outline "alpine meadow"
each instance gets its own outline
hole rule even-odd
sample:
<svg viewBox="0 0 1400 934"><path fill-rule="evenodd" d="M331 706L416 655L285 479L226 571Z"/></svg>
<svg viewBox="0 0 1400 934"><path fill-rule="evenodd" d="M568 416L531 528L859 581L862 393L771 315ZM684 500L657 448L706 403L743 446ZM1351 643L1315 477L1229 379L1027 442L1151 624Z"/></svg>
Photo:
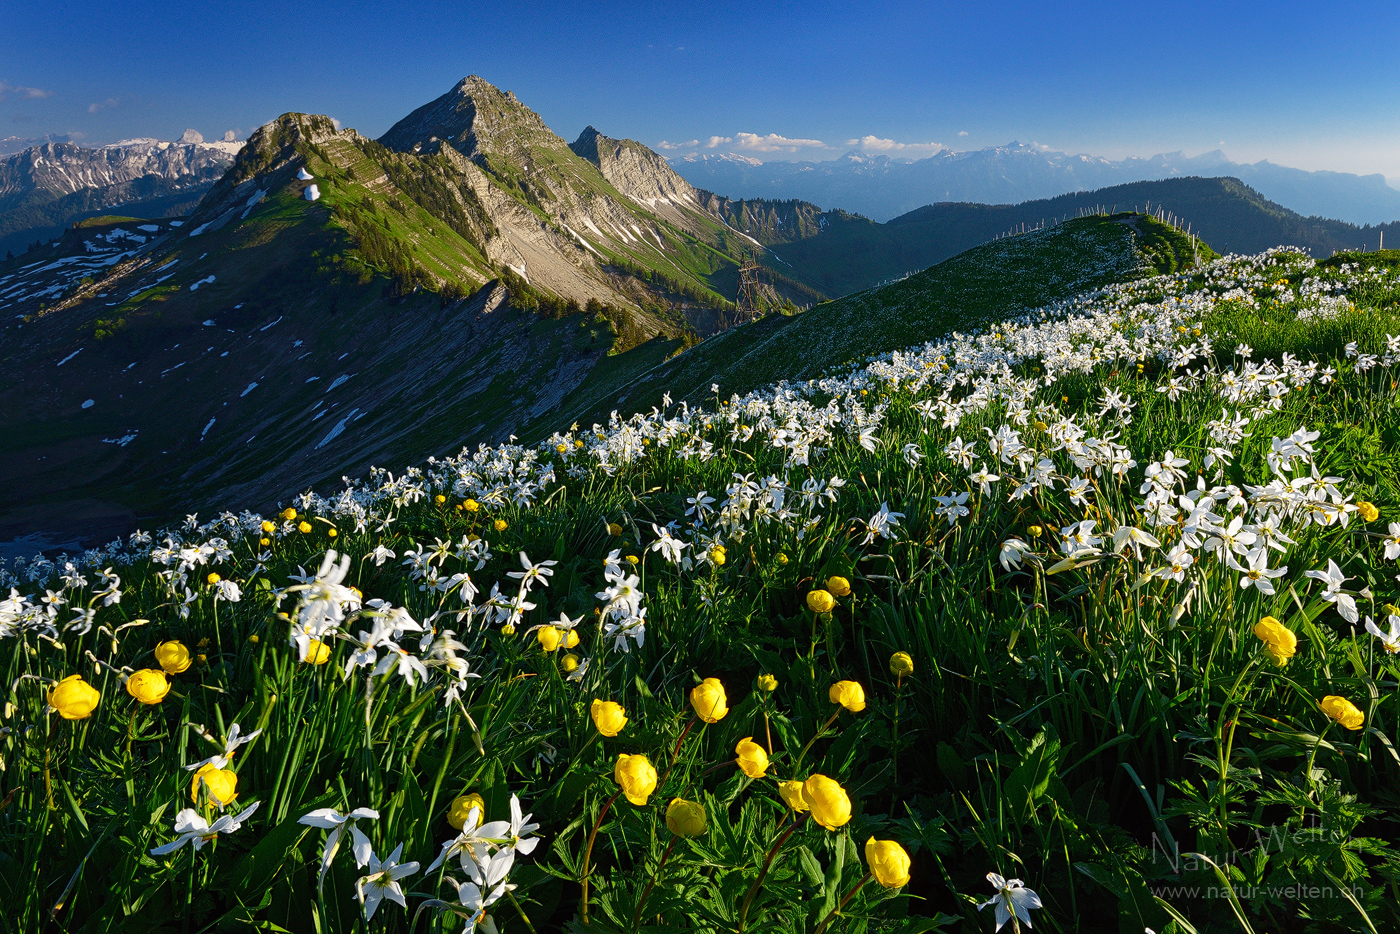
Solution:
<svg viewBox="0 0 1400 934"><path fill-rule="evenodd" d="M1341 254L1323 263L1284 249L1157 275L1143 258L1121 280L968 332L864 359L821 376L558 432L537 446L485 446L392 473L379 469L329 498L308 491L271 516L223 513L65 559L19 562L5 576L4 909L15 929L931 931L1013 929L1228 931L1386 929L1398 921L1394 899L1397 657L1399 254ZM1017 238L1031 252L1055 240L1048 231Z"/></svg>
<svg viewBox="0 0 1400 934"><path fill-rule="evenodd" d="M16 3L0 46L0 301L0 934L1389 934L1400 931L1400 248L1400 10L1216 4L1176 16L1125 4L567 4L129 5Z"/></svg>

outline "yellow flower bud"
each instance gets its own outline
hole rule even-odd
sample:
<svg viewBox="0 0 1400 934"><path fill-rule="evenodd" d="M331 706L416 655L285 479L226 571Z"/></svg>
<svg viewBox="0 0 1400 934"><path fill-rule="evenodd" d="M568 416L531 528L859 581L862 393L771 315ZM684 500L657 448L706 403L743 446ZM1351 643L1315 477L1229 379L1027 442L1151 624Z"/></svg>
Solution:
<svg viewBox="0 0 1400 934"><path fill-rule="evenodd" d="M781 566L786 566L789 562L788 556L784 553L780 553L776 557L776 562Z"/></svg>
<svg viewBox="0 0 1400 934"><path fill-rule="evenodd" d="M727 551L721 546L717 546L709 552L709 557L713 564L717 566L723 566L727 560Z"/></svg>
<svg viewBox="0 0 1400 934"><path fill-rule="evenodd" d="M338 530L332 527L327 530L327 536L331 538L337 537L338 533Z"/></svg>
<svg viewBox="0 0 1400 934"><path fill-rule="evenodd" d="M199 789L202 783L205 788L210 800L224 808L236 798L237 774L230 770L217 768L211 764L206 764L192 777L190 800L197 802Z"/></svg>
<svg viewBox="0 0 1400 934"><path fill-rule="evenodd" d="M853 713L858 713L864 710L866 706L865 695L863 688L858 682L847 680L835 682L829 689L829 698L832 703L836 703Z"/></svg>
<svg viewBox="0 0 1400 934"><path fill-rule="evenodd" d="M803 784L803 798L807 803L816 822L828 830L834 830L850 821L852 815L850 799L847 793L837 781L820 774L816 774L809 777Z"/></svg>
<svg viewBox="0 0 1400 934"><path fill-rule="evenodd" d="M639 556L628 554L624 559L634 566L638 565L640 561Z"/></svg>
<svg viewBox="0 0 1400 934"><path fill-rule="evenodd" d="M1027 530L1032 537L1040 537L1044 531L1040 525L1030 525Z"/></svg>
<svg viewBox="0 0 1400 934"><path fill-rule="evenodd" d="M811 591L807 596L806 603L809 609L816 613L829 613L835 608L835 599L831 593L823 588Z"/></svg>
<svg viewBox="0 0 1400 934"><path fill-rule="evenodd" d="M215 572L210 572L206 578L207 583L211 585L217 584L221 580L221 576Z"/></svg>
<svg viewBox="0 0 1400 934"><path fill-rule="evenodd" d="M1379 510L1374 504L1368 501L1357 502L1358 512L1363 521L1368 523L1376 521L1379 517Z"/></svg>
<svg viewBox="0 0 1400 934"><path fill-rule="evenodd" d="M804 812L810 809L805 797L803 782L795 780L779 781L779 792L785 803L796 812Z"/></svg>
<svg viewBox="0 0 1400 934"><path fill-rule="evenodd" d="M752 779L763 778L770 764L766 750L760 745L754 742L752 737L745 737L739 741L735 749L737 756L736 762L745 775Z"/></svg>
<svg viewBox="0 0 1400 934"><path fill-rule="evenodd" d="M826 589L832 594L837 597L843 597L851 594L851 586L850 582L847 578L839 576L831 576L826 583Z"/></svg>
<svg viewBox="0 0 1400 934"><path fill-rule="evenodd" d="M615 737L624 728L628 721L625 710L622 706L610 700L606 701L595 698L592 702L590 713L594 723L600 734L606 737Z"/></svg>
<svg viewBox="0 0 1400 934"><path fill-rule="evenodd" d="M643 806L657 786L657 772L644 754L620 754L617 759L614 772L615 781L619 784L628 800L634 805Z"/></svg>
<svg viewBox="0 0 1400 934"><path fill-rule="evenodd" d="M705 808L700 804L675 797L668 805L665 816L667 828L674 834L685 837L695 837L705 833L707 825Z"/></svg>
<svg viewBox="0 0 1400 934"><path fill-rule="evenodd" d="M126 688L129 694L143 704L154 705L162 702L170 688L165 672L159 669L143 669L135 672L127 679Z"/></svg>
<svg viewBox="0 0 1400 934"><path fill-rule="evenodd" d="M445 495L439 494L434 497L434 502L440 505L445 503L446 499Z"/></svg>
<svg viewBox="0 0 1400 934"><path fill-rule="evenodd" d="M455 829L460 831L468 819L472 810L475 809L479 811L477 822L479 824L484 822L484 801L476 792L454 798L449 807L447 817L449 824Z"/></svg>
<svg viewBox="0 0 1400 934"><path fill-rule="evenodd" d="M294 521L297 517L297 511L293 508L289 507L280 514L285 521Z"/></svg>
<svg viewBox="0 0 1400 934"><path fill-rule="evenodd" d="M264 520L261 524L261 528L264 533L270 535L275 531L276 527L274 523L269 520Z"/></svg>
<svg viewBox="0 0 1400 934"><path fill-rule="evenodd" d="M259 539L259 543L260 547L266 547L270 545L272 541L268 538L264 537Z"/></svg>
<svg viewBox="0 0 1400 934"><path fill-rule="evenodd" d="M576 655L571 653L565 655L560 662L560 668L567 674L571 674L579 668L580 664L580 658Z"/></svg>
<svg viewBox="0 0 1400 934"><path fill-rule="evenodd" d="M727 697L724 687L718 679L712 677L705 679L690 692L690 702L697 716L706 723L716 723L728 714Z"/></svg>
<svg viewBox="0 0 1400 934"><path fill-rule="evenodd" d="M493 527L496 532L503 532L507 530L508 524L506 520L498 518L493 523Z"/></svg>
<svg viewBox="0 0 1400 934"><path fill-rule="evenodd" d="M890 673L898 678L910 676L914 671L914 665L911 657L907 652L897 651L890 656L889 663Z"/></svg>
<svg viewBox="0 0 1400 934"><path fill-rule="evenodd" d="M309 522L301 521L296 528L303 534L308 534L312 532L313 528Z"/></svg>
<svg viewBox="0 0 1400 934"><path fill-rule="evenodd" d="M248 641L253 644L259 643L260 639L259 634L253 634L249 636Z"/></svg>
<svg viewBox="0 0 1400 934"><path fill-rule="evenodd" d="M608 534L615 537L623 535L623 526L618 523L608 523L607 528Z"/></svg>
<svg viewBox="0 0 1400 934"><path fill-rule="evenodd" d="M546 653L551 653L557 650L564 639L563 631L553 626L544 626L535 631L537 640Z"/></svg>
<svg viewBox="0 0 1400 934"><path fill-rule="evenodd" d="M515 626L511 624L507 624L502 627L502 634L508 636L512 636L515 634L516 630Z"/></svg>
<svg viewBox="0 0 1400 934"><path fill-rule="evenodd" d="M776 690L778 686L778 680L773 674L761 674L757 680L758 687L762 690L770 693Z"/></svg>
<svg viewBox="0 0 1400 934"><path fill-rule="evenodd" d="M79 720L88 718L100 703L100 693L83 679L81 675L75 674L63 679L50 689L48 697L49 706L58 712L64 720Z"/></svg>
<svg viewBox="0 0 1400 934"><path fill-rule="evenodd" d="M318 640L311 640L309 644L305 660L308 664L315 665L325 664L329 660L330 654L329 646Z"/></svg>
<svg viewBox="0 0 1400 934"><path fill-rule="evenodd" d="M154 657L166 674L171 675L182 673L189 668L191 661L189 650L180 642L172 640L158 644L154 651Z"/></svg>
<svg viewBox="0 0 1400 934"><path fill-rule="evenodd" d="M1262 641L1265 652L1275 664L1283 667L1296 653L1298 639L1295 634L1274 617L1265 615L1253 628L1253 633Z"/></svg>
<svg viewBox="0 0 1400 934"><path fill-rule="evenodd" d="M867 841L865 848L865 855L869 870L879 884L887 888L896 889L908 884L910 877L909 871L911 864L910 856L897 841L878 841L872 836Z"/></svg>
<svg viewBox="0 0 1400 934"><path fill-rule="evenodd" d="M463 501L463 508L468 512L475 513L480 510L480 504L473 499L469 498Z"/></svg>
<svg viewBox="0 0 1400 934"><path fill-rule="evenodd" d="M1349 730L1359 730L1364 723L1365 718L1363 713L1345 697L1330 695L1323 698L1320 705L1324 713L1344 727Z"/></svg>

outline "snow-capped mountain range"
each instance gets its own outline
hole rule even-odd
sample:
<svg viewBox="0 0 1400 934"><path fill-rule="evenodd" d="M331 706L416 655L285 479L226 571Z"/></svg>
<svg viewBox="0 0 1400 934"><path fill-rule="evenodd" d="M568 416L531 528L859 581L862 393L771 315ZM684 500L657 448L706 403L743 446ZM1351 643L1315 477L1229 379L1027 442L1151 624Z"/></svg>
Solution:
<svg viewBox="0 0 1400 934"><path fill-rule="evenodd" d="M1236 177L1270 199L1305 216L1322 216L1364 225L1400 220L1400 191L1389 187L1384 176L1295 169L1263 161L1252 164L1234 163L1218 150L1191 157L1179 152L1116 161L1096 156L1066 153L1014 141L1008 145L970 151L943 150L927 158L911 161L853 150L833 161L763 162L737 153L690 155L670 160L678 173L696 186L737 197L808 200L827 208L840 207L882 222L927 204L942 202L1015 203L1131 182L1189 176Z"/></svg>

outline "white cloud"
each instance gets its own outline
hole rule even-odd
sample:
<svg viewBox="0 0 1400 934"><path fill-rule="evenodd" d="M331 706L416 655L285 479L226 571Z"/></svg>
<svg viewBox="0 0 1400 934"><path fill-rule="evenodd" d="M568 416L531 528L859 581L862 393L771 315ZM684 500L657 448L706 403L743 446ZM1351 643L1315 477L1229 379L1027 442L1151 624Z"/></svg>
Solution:
<svg viewBox="0 0 1400 934"><path fill-rule="evenodd" d="M823 149L828 148L826 144L820 140L793 138L789 138L773 133L762 136L755 134L741 132L736 134L738 148L762 152L795 152L802 148Z"/></svg>
<svg viewBox="0 0 1400 934"><path fill-rule="evenodd" d="M933 154L945 148L942 144L933 142L927 143L902 143L889 139L880 138L873 135L868 135L861 138L846 140L846 146L859 148L867 152L896 152Z"/></svg>
<svg viewBox="0 0 1400 934"><path fill-rule="evenodd" d="M89 114L94 114L105 108L109 108L117 106L119 102L117 98L109 98L101 102L94 102L89 105L88 110Z"/></svg>
<svg viewBox="0 0 1400 934"><path fill-rule="evenodd" d="M968 131L959 131L958 136L963 137L969 136Z"/></svg>
<svg viewBox="0 0 1400 934"><path fill-rule="evenodd" d="M723 144L727 144L733 142L732 137L710 136L704 145L707 148L715 148Z"/></svg>
<svg viewBox="0 0 1400 934"><path fill-rule="evenodd" d="M693 140L682 142L670 142L666 140L661 140L658 144L659 148L666 150L673 150L685 148L693 148L699 145L699 140Z"/></svg>
<svg viewBox="0 0 1400 934"><path fill-rule="evenodd" d="M40 99L50 97L54 92L33 87L17 86L11 85L4 81L0 81L0 99L9 96L15 96L24 99Z"/></svg>

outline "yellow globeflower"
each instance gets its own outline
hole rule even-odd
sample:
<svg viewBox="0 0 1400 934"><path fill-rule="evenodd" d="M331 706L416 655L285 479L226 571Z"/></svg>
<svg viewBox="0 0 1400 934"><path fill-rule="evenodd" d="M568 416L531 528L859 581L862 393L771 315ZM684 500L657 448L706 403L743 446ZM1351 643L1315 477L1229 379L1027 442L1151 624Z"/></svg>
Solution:
<svg viewBox="0 0 1400 934"><path fill-rule="evenodd" d="M98 705L100 700L100 693L83 679L81 675L75 674L62 679L50 689L48 697L49 706L58 712L63 719L72 720L79 720L88 718Z"/></svg>
<svg viewBox="0 0 1400 934"><path fill-rule="evenodd" d="M324 664L329 660L330 654L330 650L328 645L318 640L311 640L309 644L305 660L307 664L316 665Z"/></svg>
<svg viewBox="0 0 1400 934"><path fill-rule="evenodd" d="M480 505L475 499L468 498L463 501L462 506L468 512L475 513L480 510Z"/></svg>
<svg viewBox="0 0 1400 934"><path fill-rule="evenodd" d="M803 790L804 786L800 780L779 781L779 792L785 803L796 812L803 812L809 810L809 806L804 796Z"/></svg>
<svg viewBox="0 0 1400 934"><path fill-rule="evenodd" d="M607 528L608 534L615 537L623 535L623 526L618 523L608 523Z"/></svg>
<svg viewBox="0 0 1400 934"><path fill-rule="evenodd" d="M579 668L580 664L580 659L576 654L570 653L564 656L560 661L560 668L567 674L571 674Z"/></svg>
<svg viewBox="0 0 1400 934"><path fill-rule="evenodd" d="M297 527L302 534L308 534L312 532L313 528L309 522L302 520Z"/></svg>
<svg viewBox="0 0 1400 934"><path fill-rule="evenodd" d="M781 566L786 566L789 562L788 556L784 553L780 552L776 558L777 563Z"/></svg>
<svg viewBox="0 0 1400 934"><path fill-rule="evenodd" d="M803 784L803 796L811 810L812 816L820 825L829 830L834 830L850 821L852 814L849 796L839 783L828 777L818 773L809 777Z"/></svg>
<svg viewBox="0 0 1400 934"><path fill-rule="evenodd" d="M276 530L275 524L269 520L262 520L261 527L263 533L270 535Z"/></svg>
<svg viewBox="0 0 1400 934"><path fill-rule="evenodd" d="M757 680L758 687L762 690L770 693L776 690L778 686L778 680L773 674L761 674Z"/></svg>
<svg viewBox="0 0 1400 934"><path fill-rule="evenodd" d="M332 527L327 530L327 536L333 538L338 536L338 530Z"/></svg>
<svg viewBox="0 0 1400 934"><path fill-rule="evenodd" d="M892 654L889 661L889 669L891 673L898 678L906 677L912 675L914 671L914 665L911 657L907 652L899 651Z"/></svg>
<svg viewBox="0 0 1400 934"><path fill-rule="evenodd" d="M293 508L289 507L280 514L283 519L290 522L297 518L297 511Z"/></svg>
<svg viewBox="0 0 1400 934"><path fill-rule="evenodd" d="M1264 616L1253 628L1254 635L1262 641L1266 653L1277 665L1284 666L1296 653L1298 637L1273 616Z"/></svg>
<svg viewBox="0 0 1400 934"><path fill-rule="evenodd" d="M707 827L706 812L701 804L675 797L668 805L665 816L667 828L674 834L685 837L694 837L704 834Z"/></svg>
<svg viewBox="0 0 1400 934"><path fill-rule="evenodd" d="M434 497L434 502L440 505L446 503L446 495L439 494Z"/></svg>
<svg viewBox="0 0 1400 934"><path fill-rule="evenodd" d="M1040 537L1044 531L1040 525L1030 525L1027 530L1032 537Z"/></svg>
<svg viewBox="0 0 1400 934"><path fill-rule="evenodd" d="M470 793L453 799L449 807L447 817L449 823L455 830L461 830L469 817L471 812L474 808L479 811L478 824L484 823L484 801L478 793Z"/></svg>
<svg viewBox="0 0 1400 934"><path fill-rule="evenodd" d="M690 702L697 716L706 723L716 723L728 714L727 697L724 687L718 679L712 677L705 679L690 692Z"/></svg>
<svg viewBox="0 0 1400 934"><path fill-rule="evenodd" d="M1357 502L1358 512L1363 521L1368 523L1376 521L1379 517L1379 510L1374 504L1368 501Z"/></svg>
<svg viewBox="0 0 1400 934"><path fill-rule="evenodd" d="M847 680L835 682L829 689L829 698L832 703L839 704L847 710L854 713L862 712L866 706L864 689L858 682Z"/></svg>
<svg viewBox="0 0 1400 934"><path fill-rule="evenodd" d="M200 785L204 785L210 799L223 808L233 801L237 794L237 774L230 770L217 768L211 764L206 764L200 768L192 778L190 800L197 802Z"/></svg>
<svg viewBox="0 0 1400 934"><path fill-rule="evenodd" d="M268 547L271 543L271 539L264 537L259 539L259 545L262 547Z"/></svg>
<svg viewBox="0 0 1400 934"><path fill-rule="evenodd" d="M153 652L156 660L167 675L172 675L181 673L188 669L191 663L190 651L180 642L172 640L158 644Z"/></svg>
<svg viewBox="0 0 1400 934"><path fill-rule="evenodd" d="M1320 705L1323 712L1347 729L1355 731L1360 729L1364 723L1365 718L1363 713L1345 697L1330 695L1323 698Z"/></svg>
<svg viewBox="0 0 1400 934"><path fill-rule="evenodd" d="M216 572L210 572L206 578L207 583L211 585L218 584L222 577Z"/></svg>
<svg viewBox="0 0 1400 934"><path fill-rule="evenodd" d="M910 856L897 841L877 841L872 835L865 845L865 856L870 871L880 885L893 889L901 888L909 882Z"/></svg>
<svg viewBox="0 0 1400 934"><path fill-rule="evenodd" d="M843 597L851 594L851 586L850 582L847 578L839 576L832 576L826 582L826 589L832 594L837 597Z"/></svg>
<svg viewBox="0 0 1400 934"><path fill-rule="evenodd" d="M580 637L578 633L575 629L569 629L565 631L565 647L571 649L577 647L580 643Z"/></svg>
<svg viewBox="0 0 1400 934"><path fill-rule="evenodd" d="M717 566L723 566L727 560L727 550L722 546L715 546L709 553L709 557L713 564Z"/></svg>
<svg viewBox="0 0 1400 934"><path fill-rule="evenodd" d="M807 594L806 603L809 609L816 613L829 613L835 608L835 599L831 593L824 589L816 589Z"/></svg>
<svg viewBox="0 0 1400 934"><path fill-rule="evenodd" d="M160 669L143 669L135 672L127 679L126 688L129 694L143 704L154 705L162 702L170 688L165 672Z"/></svg>
<svg viewBox="0 0 1400 934"><path fill-rule="evenodd" d="M739 741L735 749L737 756L736 762L745 775L752 779L763 778L769 766L768 754L763 747L753 741L752 737L745 737Z"/></svg>
<svg viewBox="0 0 1400 934"><path fill-rule="evenodd" d="M498 518L493 523L493 527L496 532L503 532L507 530L508 524L506 520Z"/></svg>
<svg viewBox="0 0 1400 934"><path fill-rule="evenodd" d="M643 806L657 786L657 772L644 754L620 754L617 759L614 772L614 778L629 801L634 805Z"/></svg>
<svg viewBox="0 0 1400 934"><path fill-rule="evenodd" d="M600 734L606 737L615 737L625 726L628 721L624 708L615 702L595 698L592 702L590 713L594 723Z"/></svg>
<svg viewBox="0 0 1400 934"><path fill-rule="evenodd" d="M557 650L565 638L563 631L553 626L544 626L535 631L537 640L546 653L551 653Z"/></svg>

